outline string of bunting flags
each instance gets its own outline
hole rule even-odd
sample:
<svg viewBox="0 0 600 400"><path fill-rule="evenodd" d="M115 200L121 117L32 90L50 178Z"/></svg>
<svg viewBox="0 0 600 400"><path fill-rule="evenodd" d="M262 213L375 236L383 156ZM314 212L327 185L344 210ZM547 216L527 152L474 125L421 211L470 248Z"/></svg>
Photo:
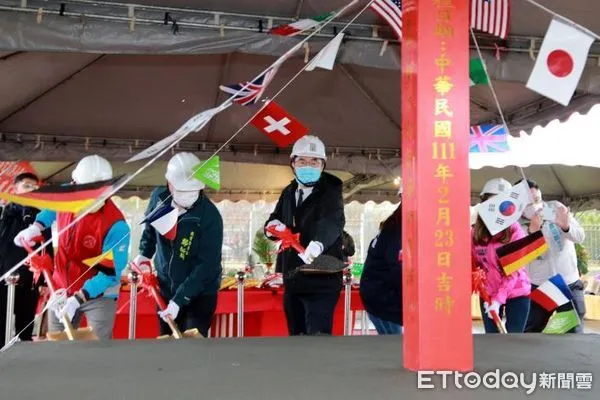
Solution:
<svg viewBox="0 0 600 400"><path fill-rule="evenodd" d="M175 132L152 146L135 155L125 162L132 162L149 158L151 159L133 173L120 180L107 191L103 192L101 197L95 200L92 205L82 210L74 220L55 234L59 237L80 221L98 205L115 194L128 183L192 132L197 132L209 122L212 117L230 106L238 93L235 93L219 106L202 112L192 117ZM324 21L309 35L289 50L269 67L277 66L298 50L303 44L309 40L331 21L341 15L356 4L359 0L353 0L330 18ZM197 168L200 169L223 149L250 121L248 121L222 146L207 160ZM25 263L28 259L25 258L5 272L0 278L0 282L4 280ZM49 240L40 245L33 253L35 255L42 251L46 246L51 245L53 241ZM306 69L302 68L278 93L274 95L273 99ZM343 31L365 11L365 7L349 22L344 26ZM253 81L266 72L269 68L251 80ZM160 207L167 201L162 201L156 208ZM245 85L240 91L245 90Z"/></svg>

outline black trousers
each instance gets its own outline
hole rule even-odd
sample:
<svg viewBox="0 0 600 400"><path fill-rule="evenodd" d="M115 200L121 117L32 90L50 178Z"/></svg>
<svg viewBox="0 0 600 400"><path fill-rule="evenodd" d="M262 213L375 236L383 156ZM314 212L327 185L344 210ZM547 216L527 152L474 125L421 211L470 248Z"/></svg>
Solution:
<svg viewBox="0 0 600 400"><path fill-rule="evenodd" d="M331 335L333 328L333 320L335 308L340 298L340 291L324 293L291 293L286 291L284 294L284 309L290 336L301 335Z"/></svg>
<svg viewBox="0 0 600 400"><path fill-rule="evenodd" d="M182 332L189 329L198 329L202 336L207 337L216 308L218 295L214 294L215 295L204 295L196 297L189 305L181 307L175 322L180 330ZM160 324L160 335L172 334L172 331L166 322L159 318Z"/></svg>
<svg viewBox="0 0 600 400"><path fill-rule="evenodd" d="M525 332L536 333L542 332L546 326L552 314L532 300L525 331ZM568 286L573 296L573 302L576 311L580 319L580 325L572 329L567 333L583 333L584 317L586 310L585 306L584 289L583 282L579 280ZM568 303L556 309L558 312L568 310L570 306ZM532 291L539 287L536 285L532 285Z"/></svg>
<svg viewBox="0 0 600 400"><path fill-rule="evenodd" d="M14 321L17 335L20 331L24 331L19 336L22 341L31 341L34 326L33 322L38 299L38 292L36 288L32 287L31 282L27 282L23 285L17 285L15 289L14 311L15 317ZM8 288L3 281L0 284L0 340L1 348L5 343L5 337L7 310L7 300Z"/></svg>

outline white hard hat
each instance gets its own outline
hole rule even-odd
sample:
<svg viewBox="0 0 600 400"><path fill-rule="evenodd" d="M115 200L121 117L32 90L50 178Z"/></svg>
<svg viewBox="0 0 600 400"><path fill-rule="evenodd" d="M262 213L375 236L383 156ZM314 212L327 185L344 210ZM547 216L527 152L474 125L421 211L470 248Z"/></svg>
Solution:
<svg viewBox="0 0 600 400"><path fill-rule="evenodd" d="M205 184L193 177L194 169L201 164L199 158L192 153L186 152L182 152L173 156L168 163L165 176L168 182L173 186L175 190L188 191L204 189Z"/></svg>
<svg viewBox="0 0 600 400"><path fill-rule="evenodd" d="M295 142L291 153L290 158L297 157L295 156L304 157L309 157L322 159L326 161L327 160L324 143L316 136L307 135L302 137Z"/></svg>
<svg viewBox="0 0 600 400"><path fill-rule="evenodd" d="M113 175L113 171L110 163L105 159L97 155L90 155L81 159L72 173L72 179L77 184L85 184L112 179Z"/></svg>
<svg viewBox="0 0 600 400"><path fill-rule="evenodd" d="M495 195L503 193L508 193L512 189L512 185L506 180L502 178L495 178L487 181L484 186L480 194L482 196L485 194L490 194Z"/></svg>

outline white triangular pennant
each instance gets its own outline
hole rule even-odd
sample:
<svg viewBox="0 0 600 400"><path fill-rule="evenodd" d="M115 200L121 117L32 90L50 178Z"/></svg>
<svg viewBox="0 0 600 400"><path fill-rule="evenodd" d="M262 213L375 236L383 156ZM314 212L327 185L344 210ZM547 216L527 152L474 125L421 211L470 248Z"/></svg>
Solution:
<svg viewBox="0 0 600 400"><path fill-rule="evenodd" d="M330 70L332 70L337 56L338 51L344 36L344 33L339 33L336 37L331 40L309 63L305 71L312 71L316 68L320 68Z"/></svg>

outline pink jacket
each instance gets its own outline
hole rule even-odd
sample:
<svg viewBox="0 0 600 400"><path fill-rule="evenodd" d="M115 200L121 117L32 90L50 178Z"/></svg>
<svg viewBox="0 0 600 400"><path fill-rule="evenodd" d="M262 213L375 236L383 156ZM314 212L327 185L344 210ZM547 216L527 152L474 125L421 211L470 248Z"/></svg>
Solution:
<svg viewBox="0 0 600 400"><path fill-rule="evenodd" d="M529 295L531 290L531 284L526 268L522 268L507 277L504 273L495 250L504 245L497 239L504 234L500 233L488 243L483 245L473 243L472 247L473 255L478 266L483 268L486 272L486 276L485 289L493 301L497 301L501 304L505 304L508 299ZM508 228L511 235L511 242L522 238L526 236L525 232L518 222Z"/></svg>

